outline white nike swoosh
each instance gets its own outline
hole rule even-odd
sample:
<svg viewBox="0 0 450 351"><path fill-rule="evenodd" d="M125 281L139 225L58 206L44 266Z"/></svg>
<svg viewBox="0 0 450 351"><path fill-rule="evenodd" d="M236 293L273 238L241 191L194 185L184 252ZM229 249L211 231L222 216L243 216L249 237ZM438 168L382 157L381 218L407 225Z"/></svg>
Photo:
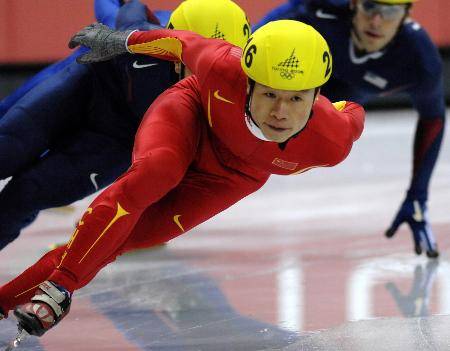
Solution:
<svg viewBox="0 0 450 351"><path fill-rule="evenodd" d="M3 189L9 182L12 178L13 177L7 177L9 178L1 179L0 182L0 193Z"/></svg>
<svg viewBox="0 0 450 351"><path fill-rule="evenodd" d="M322 9L318 9L316 12L316 17L324 19L337 19L337 16L329 13L325 13Z"/></svg>
<svg viewBox="0 0 450 351"><path fill-rule="evenodd" d="M90 179L94 186L96 191L100 190L99 189L98 185L95 179L95 177L99 174L95 173L91 173L90 175Z"/></svg>
<svg viewBox="0 0 450 351"><path fill-rule="evenodd" d="M133 67L137 69L138 69L154 66L158 65L158 63L144 64L138 64L138 61L136 61L133 63Z"/></svg>
<svg viewBox="0 0 450 351"><path fill-rule="evenodd" d="M380 89L385 89L387 86L389 82L384 78L375 74L375 73L368 71L367 71L363 77L364 80Z"/></svg>

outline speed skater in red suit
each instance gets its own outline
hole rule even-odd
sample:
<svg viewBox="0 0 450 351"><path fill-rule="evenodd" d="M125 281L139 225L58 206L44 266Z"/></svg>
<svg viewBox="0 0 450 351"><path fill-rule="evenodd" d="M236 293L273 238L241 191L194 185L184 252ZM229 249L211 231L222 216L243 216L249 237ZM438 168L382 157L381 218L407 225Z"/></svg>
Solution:
<svg viewBox="0 0 450 351"><path fill-rule="evenodd" d="M47 253L40 261L0 289L0 308L4 315L13 309L21 327L31 334L41 336L69 312L72 294L92 280L101 268L115 260L117 256L135 249L151 247L171 240L212 217L262 187L271 174L286 175L299 174L316 167L331 167L343 161L362 132L365 112L360 105L344 101L332 103L320 94L320 88L331 75L332 59L327 43L315 29L297 21L282 20L269 23L254 33L243 50L221 40L206 39L190 32L161 29L144 32L116 32L102 25L91 25L75 35L70 43L72 47L81 44L92 49L78 60L82 63L104 60L126 52L144 54L175 61L181 61L192 75L167 90L149 108L136 135L131 167L96 198L86 211L67 245Z"/></svg>

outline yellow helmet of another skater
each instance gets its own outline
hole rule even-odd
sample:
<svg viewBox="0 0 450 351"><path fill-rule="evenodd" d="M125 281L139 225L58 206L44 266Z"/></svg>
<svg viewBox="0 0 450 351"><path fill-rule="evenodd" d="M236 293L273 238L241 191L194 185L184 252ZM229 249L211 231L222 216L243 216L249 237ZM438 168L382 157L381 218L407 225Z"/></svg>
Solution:
<svg viewBox="0 0 450 351"><path fill-rule="evenodd" d="M243 48L251 33L251 28L245 13L237 4L230 0L185 0L173 11L166 28L180 30L188 30L201 35L206 38L211 38L222 39L232 44Z"/></svg>

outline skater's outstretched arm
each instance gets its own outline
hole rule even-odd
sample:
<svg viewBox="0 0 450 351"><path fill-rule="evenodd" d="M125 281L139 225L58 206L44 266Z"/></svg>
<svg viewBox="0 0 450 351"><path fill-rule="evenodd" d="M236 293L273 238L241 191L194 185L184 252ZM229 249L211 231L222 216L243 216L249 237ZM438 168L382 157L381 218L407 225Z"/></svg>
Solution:
<svg viewBox="0 0 450 351"><path fill-rule="evenodd" d="M207 39L193 32L163 29L155 25L152 30L144 31L114 31L101 24L93 24L86 27L73 36L69 43L69 48L74 48L81 44L90 47L91 51L79 57L76 62L83 63L88 63L104 61L125 53L142 54L165 60L182 62L198 77L201 85L208 74L213 64L219 59L222 53L228 53L234 46L222 40Z"/></svg>
<svg viewBox="0 0 450 351"><path fill-rule="evenodd" d="M428 216L428 208L427 204L429 183L441 148L444 133L445 121L445 104L443 84L442 64L437 49L425 33L421 33L422 44L416 56L424 62L424 66L419 72L418 83L408 90L413 104L419 114L414 141L412 174L409 188L405 199L401 205L390 227L386 233L387 237L393 237L402 223L408 224L412 234L415 253L420 254L425 251L428 257L434 258L439 255L437 246Z"/></svg>

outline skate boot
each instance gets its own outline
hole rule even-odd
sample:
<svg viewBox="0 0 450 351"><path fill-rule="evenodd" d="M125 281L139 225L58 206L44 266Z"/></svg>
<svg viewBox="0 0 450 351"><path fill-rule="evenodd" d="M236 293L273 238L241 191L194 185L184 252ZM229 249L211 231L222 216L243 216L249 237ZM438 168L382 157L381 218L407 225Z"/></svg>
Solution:
<svg viewBox="0 0 450 351"><path fill-rule="evenodd" d="M438 258L439 256L439 252L437 248L436 246L436 248L427 250L426 255L428 256L426 257L433 258Z"/></svg>
<svg viewBox="0 0 450 351"><path fill-rule="evenodd" d="M6 315L2 310L0 307L0 320L4 319L6 316Z"/></svg>
<svg viewBox="0 0 450 351"><path fill-rule="evenodd" d="M46 281L40 284L35 296L31 298L31 302L27 303L16 308L14 314L18 320L19 327L21 327L31 335L41 336L55 325L69 312L71 301L71 296L69 292L63 288L49 281Z"/></svg>

